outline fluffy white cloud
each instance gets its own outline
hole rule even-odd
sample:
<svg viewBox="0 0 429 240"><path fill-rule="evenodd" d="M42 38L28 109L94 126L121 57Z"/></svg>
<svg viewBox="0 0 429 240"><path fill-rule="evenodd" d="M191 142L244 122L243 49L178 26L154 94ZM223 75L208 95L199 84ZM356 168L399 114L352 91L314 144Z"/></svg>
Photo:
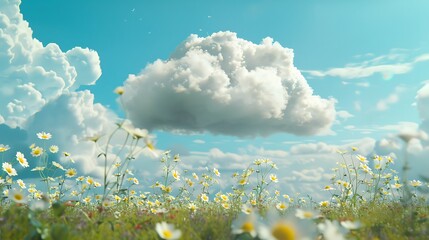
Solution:
<svg viewBox="0 0 429 240"><path fill-rule="evenodd" d="M158 60L147 66L139 75L130 75L124 84L125 92L121 101L128 116L136 126L152 129L181 129L200 132L207 131L217 134L223 134L239 136L264 136L278 132L285 132L301 135L308 135L328 132L335 118L334 99L324 99L317 95L313 95L313 91L299 71L293 64L293 51L267 37L259 45L239 38L233 32L219 32L205 38L191 35L172 53L171 58L165 61Z"/></svg>
<svg viewBox="0 0 429 240"><path fill-rule="evenodd" d="M390 105L392 105L398 102L399 100L399 95L405 90L404 87L400 86L397 86L391 94L386 98L382 99L377 102L376 107L378 111L384 111L388 109L389 109Z"/></svg>
<svg viewBox="0 0 429 240"><path fill-rule="evenodd" d="M114 122L117 118L115 114L100 104L94 104L94 96L88 91L74 92L62 95L55 101L50 102L28 120L25 127L29 136L35 137L37 133L43 131L50 132L53 136L49 143L60 145L62 151L66 151L72 153L81 174L86 174L90 173L96 176L100 176L103 163L99 162L103 159L97 157L100 151L93 142L87 140L88 137L104 134L107 135L112 132L115 127Z"/></svg>
<svg viewBox="0 0 429 240"><path fill-rule="evenodd" d="M39 41L32 36L32 31L27 21L24 20L19 8L20 1L0 0L0 82L2 86L0 89L0 106L0 119L11 127L21 126L29 116L39 111L46 103L55 99L64 93L75 90L81 85L88 84L93 84L101 75L100 63L98 55L95 51L76 47L64 53L56 43L50 43L45 46Z"/></svg>
<svg viewBox="0 0 429 240"><path fill-rule="evenodd" d="M348 64L344 67L334 68L324 71L320 70L314 70L302 71L309 74L314 77L337 77L345 79L352 79L363 78L371 76L375 74L381 74L384 79L389 79L396 75L408 73L410 71L414 68L416 64L423 62L429 61L429 54L424 54L417 56L410 60L407 60L407 54L402 51L396 52L399 50L392 50L392 52L386 55L379 56L366 61L360 63L356 63Z"/></svg>

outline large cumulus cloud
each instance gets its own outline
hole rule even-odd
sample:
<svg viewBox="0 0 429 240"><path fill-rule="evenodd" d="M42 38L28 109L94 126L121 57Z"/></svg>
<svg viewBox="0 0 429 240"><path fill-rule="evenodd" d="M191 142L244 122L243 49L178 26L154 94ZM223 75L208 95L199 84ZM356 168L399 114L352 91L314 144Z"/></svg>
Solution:
<svg viewBox="0 0 429 240"><path fill-rule="evenodd" d="M12 127L20 126L32 115L40 110L46 103L55 99L62 94L76 90L81 85L93 84L101 75L100 61L97 52L84 48L76 47L64 53L56 43L50 43L45 46L32 36L32 31L27 21L24 20L19 8L20 0L0 0L0 81L1 85L0 92L0 121Z"/></svg>
<svg viewBox="0 0 429 240"><path fill-rule="evenodd" d="M205 38L192 35L179 45L167 61L158 60L144 68L140 74L129 76L124 85L125 93L121 100L128 117L139 127L168 130L176 129L201 132L206 131L216 134L223 134L239 136L264 136L279 132L286 132L298 135L309 135L328 132L335 118L335 100L322 98L316 95L293 63L294 54L292 50L284 47L270 38L265 38L260 45L238 38L236 34L231 32L219 32Z"/></svg>

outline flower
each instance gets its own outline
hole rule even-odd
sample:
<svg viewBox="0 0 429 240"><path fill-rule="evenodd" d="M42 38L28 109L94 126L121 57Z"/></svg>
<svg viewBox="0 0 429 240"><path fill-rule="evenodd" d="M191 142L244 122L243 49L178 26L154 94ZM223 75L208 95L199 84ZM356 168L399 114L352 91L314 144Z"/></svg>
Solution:
<svg viewBox="0 0 429 240"><path fill-rule="evenodd" d="M7 145L0 144L0 152L4 152L10 149L11 148Z"/></svg>
<svg viewBox="0 0 429 240"><path fill-rule="evenodd" d="M165 222L161 222L156 224L155 229L159 236L160 237L163 239L170 240L178 239L180 238L182 234L180 230L176 229L175 228L173 224L169 224Z"/></svg>
<svg viewBox="0 0 429 240"><path fill-rule="evenodd" d="M49 149L51 153L57 153L59 149L58 146L54 145L52 145L52 147L51 145Z"/></svg>
<svg viewBox="0 0 429 240"><path fill-rule="evenodd" d="M43 148L39 147L35 146L37 147L32 148L31 155L34 157L38 157L42 155L44 151Z"/></svg>
<svg viewBox="0 0 429 240"><path fill-rule="evenodd" d="M193 203L189 203L188 208L193 212L195 212L197 210L197 206Z"/></svg>
<svg viewBox="0 0 429 240"><path fill-rule="evenodd" d="M46 168L44 167L38 166L40 167L36 167L32 169L30 170L32 171L42 171Z"/></svg>
<svg viewBox="0 0 429 240"><path fill-rule="evenodd" d="M422 186L422 182L418 180L412 180L411 182L410 180L410 185L413 187L417 187Z"/></svg>
<svg viewBox="0 0 429 240"><path fill-rule="evenodd" d="M218 178L220 175L220 173L218 169L216 167L215 169L214 167L213 172Z"/></svg>
<svg viewBox="0 0 429 240"><path fill-rule="evenodd" d="M41 133L37 133L37 137L40 139L44 140L48 140L52 137L50 133L42 132Z"/></svg>
<svg viewBox="0 0 429 240"><path fill-rule="evenodd" d="M76 169L74 168L69 168L71 169L67 169L65 173L66 177L70 177L68 178L74 177L77 173Z"/></svg>
<svg viewBox="0 0 429 240"><path fill-rule="evenodd" d="M10 163L6 162L5 161L2 165L3 170L10 176L16 176L17 174L16 170L14 169Z"/></svg>
<svg viewBox="0 0 429 240"><path fill-rule="evenodd" d="M25 155L20 152L17 152L16 155L16 159L20 164L23 167L29 167L29 166L28 162L24 156Z"/></svg>
<svg viewBox="0 0 429 240"><path fill-rule="evenodd" d="M178 171L174 170L173 169L172 174L173 178L178 181L180 180L180 175Z"/></svg>
<svg viewBox="0 0 429 240"><path fill-rule="evenodd" d="M328 201L321 201L319 204L320 207L328 207L330 204L330 202Z"/></svg>
<svg viewBox="0 0 429 240"><path fill-rule="evenodd" d="M276 175L274 174L270 174L269 178L270 178L271 181L277 183L278 181L278 179Z"/></svg>
<svg viewBox="0 0 429 240"><path fill-rule="evenodd" d="M123 95L124 93L124 88L120 86L118 87L116 87L114 91L114 93L118 94L119 95Z"/></svg>
<svg viewBox="0 0 429 240"><path fill-rule="evenodd" d="M248 214L242 213L232 222L232 227L231 225L232 230L232 234L238 235L241 234L245 233L249 234L252 238L255 238L257 234L256 227L256 219L254 214L252 213Z"/></svg>
<svg viewBox="0 0 429 240"><path fill-rule="evenodd" d="M25 183L22 181L24 180L18 179L17 182L19 186L23 189L27 188L26 187Z"/></svg>
<svg viewBox="0 0 429 240"><path fill-rule="evenodd" d="M340 222L341 226L342 226L347 229L352 230L354 230L360 228L361 226L360 222L357 221L353 222L349 220L345 220L347 221L342 221Z"/></svg>
<svg viewBox="0 0 429 240"><path fill-rule="evenodd" d="M361 162L365 164L367 164L368 163L367 158L361 155L357 155L356 158Z"/></svg>
<svg viewBox="0 0 429 240"><path fill-rule="evenodd" d="M26 198L24 194L23 195L22 191L13 190L8 193L8 197L14 201L14 202L19 203L24 203L26 202Z"/></svg>
<svg viewBox="0 0 429 240"><path fill-rule="evenodd" d="M54 161L52 161L52 165L60 169L65 171L64 167L60 164Z"/></svg>
<svg viewBox="0 0 429 240"><path fill-rule="evenodd" d="M345 232L344 229L341 229L339 223L336 221L331 221L327 220L323 223L319 223L317 226L319 230L323 235L325 240L341 240L345 239L344 236Z"/></svg>
<svg viewBox="0 0 429 240"><path fill-rule="evenodd" d="M283 211L287 209L288 207L285 203L281 202L282 203L278 203L276 206L276 207L279 211Z"/></svg>
<svg viewBox="0 0 429 240"><path fill-rule="evenodd" d="M258 229L258 237L262 240L286 240L293 239L291 240L300 239L314 239L312 236L314 235L312 226L306 226L312 223L308 221L300 221L297 219L289 217L285 219L281 218L270 217L268 225L263 224L259 224Z"/></svg>
<svg viewBox="0 0 429 240"><path fill-rule="evenodd" d="M202 194L201 196L201 200L205 202L208 202L209 201L209 197L205 194Z"/></svg>
<svg viewBox="0 0 429 240"><path fill-rule="evenodd" d="M308 210L296 209L296 211L295 216L301 219L312 219L317 217L319 215L316 212Z"/></svg>

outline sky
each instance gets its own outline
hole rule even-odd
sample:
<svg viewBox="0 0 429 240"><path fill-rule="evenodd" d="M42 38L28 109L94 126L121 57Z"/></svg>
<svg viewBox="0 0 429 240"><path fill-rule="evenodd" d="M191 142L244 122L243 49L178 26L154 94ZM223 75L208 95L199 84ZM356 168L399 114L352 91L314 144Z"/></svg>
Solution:
<svg viewBox="0 0 429 240"><path fill-rule="evenodd" d="M238 1L104 1L102 5L96 1L32 0L0 0L0 80L2 84L0 102L0 144L6 144L16 151L35 140L36 132L45 131L53 134L53 141L75 155L81 172L96 175L100 172L100 162L92 157L97 149L81 140L85 137L108 132L119 118L129 118L136 127L148 129L156 138L157 148L181 154L186 169L208 165L217 167L226 174L245 167L257 158L270 158L279 165L279 174L284 192L308 191L313 193L319 189L314 183L329 182L330 170L340 158L335 150L357 146L362 155L395 154L398 158L396 167L400 169L402 155L396 134L429 132L429 71L429 34L427 30L429 1L365 1ZM421 174L418 170L428 168L429 142L424 139L413 139L408 146L416 179ZM149 179L154 178L152 168L156 168L156 162L148 152L140 157L149 159L135 164L136 171ZM124 86L125 93L120 97L113 92L117 86Z"/></svg>

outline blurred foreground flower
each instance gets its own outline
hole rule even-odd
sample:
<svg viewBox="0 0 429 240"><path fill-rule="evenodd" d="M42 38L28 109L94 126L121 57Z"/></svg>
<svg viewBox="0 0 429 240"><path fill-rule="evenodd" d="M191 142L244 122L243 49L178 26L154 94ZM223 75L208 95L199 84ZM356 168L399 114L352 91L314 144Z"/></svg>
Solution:
<svg viewBox="0 0 429 240"><path fill-rule="evenodd" d="M169 224L165 222L160 222L162 223L157 223L155 229L158 234L162 239L170 240L178 239L180 238L182 233L181 232L180 230L176 229L175 228L173 224Z"/></svg>
<svg viewBox="0 0 429 240"><path fill-rule="evenodd" d="M245 213L241 213L232 223L232 233L236 235L244 234L248 234L253 238L255 238L257 234L256 227L256 216L252 213L249 214Z"/></svg>

